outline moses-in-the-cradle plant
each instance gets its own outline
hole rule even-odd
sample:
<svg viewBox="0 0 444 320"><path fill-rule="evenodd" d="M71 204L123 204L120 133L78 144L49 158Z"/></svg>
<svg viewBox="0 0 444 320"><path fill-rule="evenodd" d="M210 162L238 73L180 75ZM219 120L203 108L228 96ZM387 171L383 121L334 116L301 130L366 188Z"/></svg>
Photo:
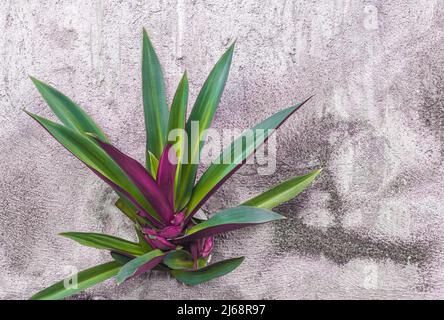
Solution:
<svg viewBox="0 0 444 320"><path fill-rule="evenodd" d="M206 131L210 126L227 79L233 54L234 44L230 46L211 71L202 88L187 119L188 82L186 73L182 76L169 111L166 99L163 75L157 56L145 30L143 35L142 70L142 84L146 134L146 162L145 166L112 146L104 133L92 119L75 103L56 89L34 78L32 80L49 106L63 124L59 124L34 114L28 113L68 150L115 190L119 197L115 205L133 222L138 241L134 242L103 234L79 232L68 232L60 234L86 246L110 251L111 261L77 273L74 284L66 285L66 281L59 282L35 294L31 299L60 299L76 293L114 276L119 283L153 269L169 272L175 279L188 285L196 285L226 274L238 267L245 258L241 257L210 263L210 256L213 248L214 236L237 229L282 219L285 217L270 210L297 195L313 181L321 170L315 170L305 175L292 178L253 198L235 207L216 212L208 218L196 215L202 206L246 161L269 136L276 129L308 100L278 112L263 121L232 142L207 169L196 183L196 176L200 154L205 138ZM194 120L198 123L198 141L192 141L191 125ZM176 134L175 141L168 141L169 133L175 130L181 134Z"/></svg>

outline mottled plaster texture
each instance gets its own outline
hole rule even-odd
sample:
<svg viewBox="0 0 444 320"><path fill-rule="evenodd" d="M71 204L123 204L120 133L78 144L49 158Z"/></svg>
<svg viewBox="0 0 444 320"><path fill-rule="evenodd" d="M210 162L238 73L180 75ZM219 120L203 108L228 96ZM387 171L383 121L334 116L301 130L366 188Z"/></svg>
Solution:
<svg viewBox="0 0 444 320"><path fill-rule="evenodd" d="M140 160L144 158L144 127L142 113L140 63L142 25L148 29L164 68L169 102L184 69L188 71L192 102L213 64L233 40L237 39L235 55L228 83L214 122L216 128L248 128L272 113L314 94L313 100L282 127L277 138L277 172L271 176L257 176L257 166L249 165L239 171L205 206L211 211L236 204L293 175L302 174L313 168L324 167L323 175L303 195L276 209L288 217L286 221L232 233L218 239L213 260L246 255L246 260L234 273L197 287L185 287L164 274L151 273L118 286L110 280L74 297L92 299L202 299L206 298L273 299L423 299L444 298L444 203L443 145L444 139L444 4L442 0L358 0L292 1L288 0L236 1L166 0L162 1L76 0L64 1L4 0L0 6L0 151L0 299L22 299L76 270L109 260L107 252L84 247L58 236L62 231L93 231L133 238L131 226L112 204L116 198L113 192L59 145L41 128L22 112L22 108L54 119L27 76L31 74L56 86L85 108L108 134L115 145Z"/></svg>

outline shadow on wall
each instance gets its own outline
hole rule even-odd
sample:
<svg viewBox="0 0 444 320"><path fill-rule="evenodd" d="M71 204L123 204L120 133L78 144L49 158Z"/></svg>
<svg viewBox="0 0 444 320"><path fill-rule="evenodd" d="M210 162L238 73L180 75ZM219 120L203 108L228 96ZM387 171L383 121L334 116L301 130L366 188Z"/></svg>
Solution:
<svg viewBox="0 0 444 320"><path fill-rule="evenodd" d="M287 213L289 217L284 224L278 224L275 232L279 235L274 238L276 244L281 251L286 251L290 250L307 255L322 255L336 263L341 265L347 263L353 259L360 258L368 258L376 260L382 260L389 259L397 263L404 264L412 263L422 267L426 265L429 259L430 243L423 241L412 241L385 239L378 239L352 231L346 229L341 226L333 226L323 230L316 227L306 225L291 206L286 206L278 212Z"/></svg>
<svg viewBox="0 0 444 320"><path fill-rule="evenodd" d="M367 258L382 261L388 259L401 264L416 264L421 268L428 264L433 250L433 243L428 240L407 240L394 237L378 237L369 233L349 230L343 227L344 213L350 209L350 203L339 193L337 177L334 177L331 170L335 170L334 153L348 140L355 135L362 134L366 144L370 144L368 161L373 165L373 160L382 160L384 150L376 150L375 145L380 146L384 142L378 142L379 137L374 136L374 129L362 121L354 120L346 122L336 119L329 114L320 119L316 119L316 123L323 123L322 131L316 131L316 124L307 119L300 130L303 134L292 138L282 157L296 163L313 163L317 158L324 170L322 175L311 190L317 189L328 194L327 209L333 218L333 223L325 228L308 225L303 221L304 203L310 202L310 191L305 192L292 201L276 209L288 217L285 223L277 224L275 230L274 243L281 252L294 251L304 255L316 256L321 255L340 265L345 264L356 258ZM366 201L374 201L375 197L383 201L376 188L371 187L366 191L373 196ZM370 173L377 176L383 174L384 168L377 168ZM331 132L337 134L335 142L330 141ZM372 180L365 182L372 184ZM381 180L373 183L380 183Z"/></svg>

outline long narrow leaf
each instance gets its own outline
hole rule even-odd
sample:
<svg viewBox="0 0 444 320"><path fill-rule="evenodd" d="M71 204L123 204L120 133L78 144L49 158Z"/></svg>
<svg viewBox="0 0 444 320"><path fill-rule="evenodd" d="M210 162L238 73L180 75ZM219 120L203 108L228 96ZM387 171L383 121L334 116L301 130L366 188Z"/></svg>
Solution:
<svg viewBox="0 0 444 320"><path fill-rule="evenodd" d="M117 282L121 283L130 277L140 274L151 269L157 265L161 262L165 254L160 250L156 249L134 259L130 261L122 267L116 277Z"/></svg>
<svg viewBox="0 0 444 320"><path fill-rule="evenodd" d="M88 168L91 170L98 176L115 190L117 194L122 196L130 201L132 205L138 209L137 216L134 220L143 225L147 223L146 219L154 226L158 227L162 227L164 225L154 217L156 213L151 209L150 213L131 195L126 191L103 175L94 169L90 167Z"/></svg>
<svg viewBox="0 0 444 320"><path fill-rule="evenodd" d="M60 120L63 123L68 127L77 131L86 133L87 132L95 134L103 141L108 141L102 130L98 126L79 106L66 96L51 86L33 77L30 77L33 82L40 93L54 113Z"/></svg>
<svg viewBox="0 0 444 320"><path fill-rule="evenodd" d="M278 220L285 219L285 217L276 213L266 209L245 206L241 206L222 210L209 219L194 226L187 230L185 236L172 240L175 243L185 243L212 236L218 234L250 226Z"/></svg>
<svg viewBox="0 0 444 320"><path fill-rule="evenodd" d="M69 278L61 281L37 293L30 298L32 300L55 300L63 298L84 290L98 283L106 280L116 275L122 266L119 262L113 261L87 269L78 273L76 277Z"/></svg>
<svg viewBox="0 0 444 320"><path fill-rule="evenodd" d="M258 207L267 209L271 209L279 205L292 199L302 192L305 188L311 184L314 179L318 176L321 171L319 168L305 175L292 178L275 186L269 190L241 204L241 206L247 206Z"/></svg>
<svg viewBox="0 0 444 320"><path fill-rule="evenodd" d="M208 198L216 192L228 178L232 175L244 164L246 159L254 153L261 145L267 141L268 137L286 121L290 116L310 99L310 98L295 106L279 111L243 134L239 137L219 155L217 159L204 173L195 187L191 198L187 208L187 214L192 216Z"/></svg>
<svg viewBox="0 0 444 320"><path fill-rule="evenodd" d="M195 181L200 152L206 137L206 131L210 126L224 89L229 72L234 48L234 43L229 48L219 60L208 76L197 98L186 124L186 130L188 137L188 152L182 152L179 182L180 186L177 191L176 201L177 205L176 209L180 210L185 207L191 196L193 186ZM193 126L198 125L197 137L192 132Z"/></svg>
<svg viewBox="0 0 444 320"><path fill-rule="evenodd" d="M126 192L125 196L129 196L133 198L137 204L153 215L156 213L144 197L140 190L132 183L122 170L108 154L90 138L85 135L41 117L28 112L27 113L45 128L55 139L105 181L115 188L117 186L118 192Z"/></svg>
<svg viewBox="0 0 444 320"><path fill-rule="evenodd" d="M168 117L168 110L165 93L164 80L160 64L157 56L145 29L144 28L143 33L142 71L142 84L143 98L147 143L146 153L147 157L147 168L150 168L149 163L149 150L159 159L163 149L165 141Z"/></svg>
<svg viewBox="0 0 444 320"><path fill-rule="evenodd" d="M170 112L168 126L167 135L171 135L168 139L176 139L171 141L170 140L166 141L173 144L176 151L176 154L179 160L182 154L182 150L184 147L184 135L183 133L185 129L186 116L188 97L188 82L187 73L185 72L177 88L172 104ZM173 202L174 203L175 194L177 194L179 187L178 181L180 176L181 170L180 164L176 169L174 185ZM179 210L177 203L174 206L175 212Z"/></svg>
<svg viewBox="0 0 444 320"><path fill-rule="evenodd" d="M206 267L196 271L176 270L172 270L171 273L176 279L186 284L191 286L200 284L211 280L215 278L220 277L229 273L238 267L243 261L244 257L229 259L212 264Z"/></svg>
<svg viewBox="0 0 444 320"><path fill-rule="evenodd" d="M149 151L148 150L149 163L150 167L149 170L151 173L154 179L156 179L157 175L158 165L159 165L159 161L154 154L153 154Z"/></svg>
<svg viewBox="0 0 444 320"><path fill-rule="evenodd" d="M174 148L169 143L165 148L159 161L157 176L157 183L163 195L165 195L171 208L174 208L174 191L175 185L176 169L177 165L175 163L176 159L170 159L171 156L170 153L175 153ZM175 157L175 154L172 155ZM171 215L170 221L172 217ZM173 213L173 211L170 212Z"/></svg>
<svg viewBox="0 0 444 320"><path fill-rule="evenodd" d="M123 194L119 194L120 198L115 202L115 206L123 213L134 222L138 223L143 225L145 221L142 217L137 214L138 211L136 206L132 204L132 202L126 198Z"/></svg>
<svg viewBox="0 0 444 320"><path fill-rule="evenodd" d="M185 72L178 86L172 103L170 112L169 117L167 134L177 129L181 130L185 129L185 123L187 107L188 97L188 82L187 73ZM172 142L178 142L177 140L175 141L169 141Z"/></svg>
<svg viewBox="0 0 444 320"><path fill-rule="evenodd" d="M147 252L140 245L136 243L112 236L108 235L95 233L73 232L66 232L64 233L60 233L60 235L71 239L83 245L90 247L101 249L114 250L114 251L126 253L134 255L141 255Z"/></svg>
<svg viewBox="0 0 444 320"><path fill-rule="evenodd" d="M105 152L115 161L131 180L134 184L141 192L150 205L160 218L161 217L166 223L170 221L173 215L173 210L169 203L167 198L150 174L139 162L121 152L116 148L109 144L96 139L96 140Z"/></svg>

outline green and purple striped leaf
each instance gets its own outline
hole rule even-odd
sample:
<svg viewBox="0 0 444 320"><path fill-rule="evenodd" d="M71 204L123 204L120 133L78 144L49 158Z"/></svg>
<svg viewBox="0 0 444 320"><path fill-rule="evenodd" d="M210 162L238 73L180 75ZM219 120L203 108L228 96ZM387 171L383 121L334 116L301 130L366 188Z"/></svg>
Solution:
<svg viewBox="0 0 444 320"><path fill-rule="evenodd" d="M222 276L227 274L231 272L239 266L243 261L244 257L229 259L215 263L201 269L195 271L177 270L172 270L171 275L180 281L188 285L192 286L200 284Z"/></svg>
<svg viewBox="0 0 444 320"><path fill-rule="evenodd" d="M153 268L163 261L162 260L165 254L161 250L157 249L137 257L133 259L123 266L120 270L116 277L117 282L120 283L131 277L139 275Z"/></svg>
<svg viewBox="0 0 444 320"><path fill-rule="evenodd" d="M194 188L192 196L187 206L187 215L192 216L201 206L205 202L222 186L224 182L240 168L245 162L247 158L253 154L262 144L266 142L269 136L277 129L294 113L312 97L295 106L282 110L278 112L244 133L239 137L219 155L218 159L206 170Z"/></svg>
<svg viewBox="0 0 444 320"><path fill-rule="evenodd" d="M150 221L155 225L160 226L155 217L156 213L140 191L125 174L117 163L92 139L88 136L34 114L27 112L30 116L40 124L60 143L75 156L84 163L95 173L117 191L122 193L137 206L142 210L149 213L152 217Z"/></svg>
<svg viewBox="0 0 444 320"><path fill-rule="evenodd" d="M109 144L96 139L97 142L102 148L120 167L134 184L142 193L153 209L162 220L167 223L173 218L173 211L172 207L168 202L168 198L164 195L163 191L145 168L137 161L121 152L116 148Z"/></svg>
<svg viewBox="0 0 444 320"><path fill-rule="evenodd" d="M154 226L158 227L162 227L164 225L154 216L158 216L150 206L149 212L143 207L140 204L135 198L126 191L94 169L90 167L88 168L95 173L99 177L109 185L112 187L121 198L119 198L125 201L128 200L133 206L139 210L136 215L134 221L139 223L144 224L148 221Z"/></svg>
<svg viewBox="0 0 444 320"><path fill-rule="evenodd" d="M218 61L206 80L197 98L186 124L186 130L188 137L188 152L182 152L179 163L180 169L180 175L178 179L179 189L178 187L175 201L177 210L182 210L187 204L191 196L196 176L200 154L202 148L205 140L207 130L210 126L224 89L228 76L233 54L234 45L233 43ZM198 123L197 137L191 134L193 124Z"/></svg>
<svg viewBox="0 0 444 320"><path fill-rule="evenodd" d="M177 158L180 159L181 158L182 150L185 146L184 135L183 133L185 129L187 105L188 101L188 81L187 74L188 73L184 72L183 76L177 88L172 104L169 117L168 128L167 134L169 135L167 138L167 143L173 144L176 151ZM174 186L173 203L175 198L174 194L177 194L179 185L178 184L179 176L180 178L181 166L176 166ZM174 206L175 211L178 211L179 209L175 203Z"/></svg>
<svg viewBox="0 0 444 320"><path fill-rule="evenodd" d="M285 219L285 217L272 211L266 209L244 206L240 206L223 210L217 213L209 219L194 226L187 230L183 237L172 240L175 243L185 243L212 236L218 234L227 232L246 227L278 220Z"/></svg>
<svg viewBox="0 0 444 320"><path fill-rule="evenodd" d="M157 183L163 195L167 198L169 206L174 209L174 192L175 184L176 170L177 164L174 163L178 160L175 157L175 151L172 145L167 145L165 148L159 161L157 176ZM173 218L170 216L168 222Z"/></svg>

